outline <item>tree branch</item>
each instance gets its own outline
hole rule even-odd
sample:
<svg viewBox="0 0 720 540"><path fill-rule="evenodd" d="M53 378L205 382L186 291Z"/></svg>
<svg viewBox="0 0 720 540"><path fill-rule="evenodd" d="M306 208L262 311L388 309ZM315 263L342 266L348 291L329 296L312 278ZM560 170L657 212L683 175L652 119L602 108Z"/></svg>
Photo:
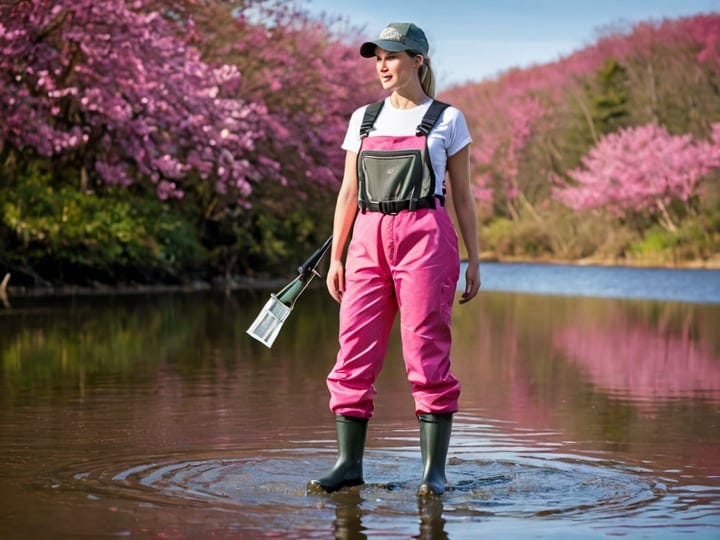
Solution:
<svg viewBox="0 0 720 540"><path fill-rule="evenodd" d="M10 279L11 275L10 273L6 273L5 277L0 284L0 301L6 309L11 307L8 297L7 292L7 286Z"/></svg>

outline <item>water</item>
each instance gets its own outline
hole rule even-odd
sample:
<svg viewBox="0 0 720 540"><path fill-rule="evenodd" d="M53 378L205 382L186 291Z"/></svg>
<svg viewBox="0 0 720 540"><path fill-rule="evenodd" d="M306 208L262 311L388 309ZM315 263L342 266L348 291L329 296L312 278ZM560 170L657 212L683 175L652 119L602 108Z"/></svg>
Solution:
<svg viewBox="0 0 720 540"><path fill-rule="evenodd" d="M652 299L678 301L710 303L720 303L720 270L610 267L554 265L527 263L484 263L481 268L485 289L546 294L600 297Z"/></svg>
<svg viewBox="0 0 720 540"><path fill-rule="evenodd" d="M453 538L646 538L718 538L720 529L720 303L706 300L678 301L583 296L582 291L568 289L563 295L496 291L497 277L515 273L523 283L539 282L538 273L523 277L518 268L485 265L483 277L487 288L473 303L455 308L453 366L463 385L460 413L456 415L447 471L451 489L439 500L418 500L414 493L421 474L417 425L395 334L378 387L376 414L369 428L365 467L366 485L328 496L305 495L305 481L324 472L335 461L334 427L324 380L336 354L336 307L321 289L304 295L270 351L244 333L267 298L270 291L73 298L16 298L0 315L0 538ZM682 288L689 299L718 285L713 273ZM638 281L651 291L659 290L647 277Z"/></svg>

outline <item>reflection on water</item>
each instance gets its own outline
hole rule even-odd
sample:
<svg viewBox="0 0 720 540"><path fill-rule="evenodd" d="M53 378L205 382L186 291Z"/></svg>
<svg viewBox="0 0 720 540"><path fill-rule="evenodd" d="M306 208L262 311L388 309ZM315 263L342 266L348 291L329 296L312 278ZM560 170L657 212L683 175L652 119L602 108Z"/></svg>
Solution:
<svg viewBox="0 0 720 540"><path fill-rule="evenodd" d="M554 332L554 343L559 353L583 367L594 385L619 397L625 396L634 401L652 402L671 398L696 396L720 403L720 364L716 351L711 350L710 335L698 336L691 310L655 313L656 320L648 320L644 315L638 316L629 309L614 307L600 319L596 317L575 320Z"/></svg>
<svg viewBox="0 0 720 540"><path fill-rule="evenodd" d="M61 299L13 299L13 309L0 311L0 508L0 537L44 538L58 536L173 538L473 538L505 534L513 538L627 536L673 537L682 532L700 538L715 538L720 524L720 342L716 331L720 305L483 292L474 303L455 309L453 366L464 387L456 419L447 470L450 488L442 499L419 500L413 495L421 474L417 427L396 334L377 388L376 418L369 425L365 486L322 497L305 495L305 481L333 464L335 454L333 422L324 381L336 353L337 311L324 292L315 289L302 298L271 351L244 333L267 298L267 293L200 294Z"/></svg>

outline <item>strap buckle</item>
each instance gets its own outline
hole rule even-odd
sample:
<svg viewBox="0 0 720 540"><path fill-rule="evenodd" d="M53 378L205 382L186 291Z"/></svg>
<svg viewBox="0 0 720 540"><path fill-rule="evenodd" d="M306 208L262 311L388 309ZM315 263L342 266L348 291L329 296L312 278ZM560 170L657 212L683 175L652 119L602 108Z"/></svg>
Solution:
<svg viewBox="0 0 720 540"><path fill-rule="evenodd" d="M408 208L408 201L389 201L385 200L378 202L378 207L380 212L386 215L394 215Z"/></svg>

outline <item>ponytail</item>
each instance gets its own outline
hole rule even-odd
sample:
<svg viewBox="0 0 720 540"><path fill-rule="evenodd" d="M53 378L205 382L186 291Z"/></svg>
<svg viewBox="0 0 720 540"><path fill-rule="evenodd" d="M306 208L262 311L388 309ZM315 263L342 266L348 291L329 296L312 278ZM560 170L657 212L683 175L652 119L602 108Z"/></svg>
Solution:
<svg viewBox="0 0 720 540"><path fill-rule="evenodd" d="M408 50L407 53L410 57L423 56L423 61L418 70L418 75L422 89L427 96L433 98L435 97L435 79L433 71L430 64L430 59L414 51Z"/></svg>
<svg viewBox="0 0 720 540"><path fill-rule="evenodd" d="M419 70L420 82L424 93L433 99L435 96L435 79L429 58L425 57L423 62Z"/></svg>

